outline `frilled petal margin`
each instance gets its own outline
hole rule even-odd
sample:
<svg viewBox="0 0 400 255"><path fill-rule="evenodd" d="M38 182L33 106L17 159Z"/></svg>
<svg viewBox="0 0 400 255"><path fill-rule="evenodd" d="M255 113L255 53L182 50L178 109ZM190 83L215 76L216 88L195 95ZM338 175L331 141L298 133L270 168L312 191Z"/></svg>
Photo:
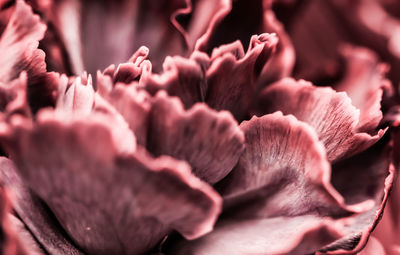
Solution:
<svg viewBox="0 0 400 255"><path fill-rule="evenodd" d="M351 104L351 99L343 92L339 93L328 87L324 88L316 87L310 83L302 80L296 81L290 78L285 78L264 89L259 97L256 113L260 115L273 112L279 110L286 114L293 114L296 118L309 124L317 131L319 138L323 143L326 149L329 161L334 161L351 156L368 148L378 141L384 134L386 130L379 130L376 135L370 135L369 133L377 133L372 128L366 133L363 127L370 126L370 122L376 123L375 118L363 119L360 124L360 111Z"/></svg>
<svg viewBox="0 0 400 255"><path fill-rule="evenodd" d="M360 131L369 132L378 126L382 118L381 103L383 92L390 92L391 88L391 82L385 78L385 76L390 66L378 62L378 56L373 52L366 48L356 47L349 45L341 47L341 53L346 63L346 68L344 76L334 87L337 91L345 91L352 101L352 104L360 110L360 118L358 126Z"/></svg>
<svg viewBox="0 0 400 255"><path fill-rule="evenodd" d="M344 235L340 230L341 225L324 217L330 214L337 214L346 215L347 213L339 204L340 197L329 184L329 165L323 147L312 128L290 116L283 116L280 112L258 118L254 117L249 121L241 124L246 140L246 148L237 166L221 184L219 188L225 196L224 207L224 212L214 231L202 238L190 242L182 241L167 247L172 249L171 254L308 254Z"/></svg>
<svg viewBox="0 0 400 255"><path fill-rule="evenodd" d="M175 95L181 97L185 107L189 107L196 102L203 101L216 110L226 110L231 111L235 118L241 121L246 117L254 95L256 92L256 82L261 72L273 53L278 42L278 39L275 34L266 34L254 35L251 39L246 54L240 41L225 45L215 49L212 53L210 57L200 52L195 51L189 60L179 57L167 58L164 64L164 70L160 75L151 73L142 76L139 82L145 88L152 94L161 89L167 90L170 95Z"/></svg>
<svg viewBox="0 0 400 255"><path fill-rule="evenodd" d="M150 121L147 147L150 152L157 156L164 155L169 155L179 159L186 160L191 166L195 175L208 182L213 184L217 182L227 175L236 164L244 148L244 136L237 123L229 112L225 111L218 112L211 109L204 104L200 103L196 104L187 111L184 110L181 102L176 98L168 97L165 92L159 92L152 101L152 107L150 113Z"/></svg>
<svg viewBox="0 0 400 255"><path fill-rule="evenodd" d="M141 253L151 248L173 229L177 230L189 239L200 237L210 231L220 211L221 200L218 194L209 186L192 175L187 164L168 157L154 159L139 150L133 154L119 154L108 126L96 121L96 115L92 114L83 120L65 120L63 115L49 110L43 110L37 116L37 122L33 123L18 116L13 117L10 121L10 129L4 128L1 135L6 149L15 163L21 176L49 207L74 242L86 252L97 254L121 253L132 254Z"/></svg>
<svg viewBox="0 0 400 255"><path fill-rule="evenodd" d="M283 116L281 111L258 118L254 117L249 121L243 122L240 126L245 135L246 146L243 154L240 158L238 164L227 177L219 185L219 189L225 198L225 206L262 198L261 204L254 204L239 211L251 213L258 211L264 216L276 216L301 215L314 211L326 216L338 213L345 214L345 210L341 208L343 204L343 199L330 183L330 168L323 145L318 139L316 132L308 124L298 121L294 116Z"/></svg>
<svg viewBox="0 0 400 255"><path fill-rule="evenodd" d="M139 144L146 146L147 150L156 156L169 155L175 158L185 160L190 164L195 175L210 183L216 183L228 174L238 161L243 149L243 134L238 125L230 113L225 111L219 112L213 110L203 103L198 103L186 111L181 102L176 98L168 96L165 91L160 91L153 98L145 91L140 89L136 83L128 85L117 83L111 92L102 95L120 112L136 135ZM102 76L102 80L108 78Z"/></svg>

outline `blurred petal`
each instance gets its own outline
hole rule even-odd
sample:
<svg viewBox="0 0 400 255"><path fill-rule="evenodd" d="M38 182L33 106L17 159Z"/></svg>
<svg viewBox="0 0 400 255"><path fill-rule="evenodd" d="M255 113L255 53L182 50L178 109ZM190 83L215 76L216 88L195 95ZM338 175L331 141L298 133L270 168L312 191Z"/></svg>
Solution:
<svg viewBox="0 0 400 255"><path fill-rule="evenodd" d="M21 114L27 117L31 115L31 112L28 104L27 97L27 76L25 72L21 73L20 77L6 84L0 83L0 111L5 112L10 115L16 113Z"/></svg>
<svg viewBox="0 0 400 255"><path fill-rule="evenodd" d="M28 253L29 248L24 246L25 243L18 238L17 230L14 225L9 216L10 212L11 212L9 195L7 191L6 191L4 187L0 186L0 230L2 237L2 241L0 244L0 253L10 255L26 255L31 253Z"/></svg>
<svg viewBox="0 0 400 255"><path fill-rule="evenodd" d="M386 255L384 248L377 238L371 237L368 242L366 246L359 254L360 255L370 255L375 254Z"/></svg>
<svg viewBox="0 0 400 255"><path fill-rule="evenodd" d="M9 189L13 196L13 200L11 202L13 208L35 238L48 253L53 254L71 254L76 255L83 254L62 234L62 231L53 217L40 199L31 192L28 187L25 186L17 172L17 170L11 160L3 157L0 160L0 181L3 186Z"/></svg>
<svg viewBox="0 0 400 255"><path fill-rule="evenodd" d="M101 86L113 86L115 87L110 90L111 91L99 90L100 95L112 105L124 119L135 135L138 144L145 146L147 142L147 137L149 126L149 114L151 106L150 97L146 91L138 89L137 84L134 83L129 85L119 83L114 85L109 77L98 74L98 85Z"/></svg>
<svg viewBox="0 0 400 255"><path fill-rule="evenodd" d="M25 227L23 223L16 217L13 215L9 213L8 216L10 224L13 228L21 243L21 246L25 247L25 249L29 251L28 254L33 255L45 255L45 254L41 249L36 241L31 234Z"/></svg>
<svg viewBox="0 0 400 255"><path fill-rule="evenodd" d="M383 91L391 88L390 81L384 78L388 69L387 65L378 62L378 56L373 52L365 48L357 47L353 47L348 45L342 48L342 53L346 63L346 71L344 76L334 88L338 91L345 91L352 101L352 104L360 110L360 115L359 130L367 132L378 126L382 118L381 105Z"/></svg>
<svg viewBox="0 0 400 255"><path fill-rule="evenodd" d="M12 131L3 133L6 149L10 154L18 167L19 171L29 185L47 204L70 236L85 252L99 254L122 253L141 253L151 248L165 236L171 229L175 229L188 238L196 238L209 232L212 228L220 209L221 199L211 187L191 175L188 165L168 157L154 159L139 150L134 154L119 154L109 129L96 115L91 115L84 120L68 121L63 116L50 111L42 111L37 117L36 125L16 116L11 121Z"/></svg>
<svg viewBox="0 0 400 255"><path fill-rule="evenodd" d="M0 66L2 67L0 70L0 82L7 82L17 78L22 71L26 69L29 78L33 78L37 75L46 71L45 58L44 52L38 49L39 40L43 38L46 29L45 25L41 23L39 17L33 14L31 7L22 0L17 0L15 9L11 17L5 30L1 35L0 42Z"/></svg>
<svg viewBox="0 0 400 255"><path fill-rule="evenodd" d="M153 100L150 115L150 122L147 147L150 152L157 156L162 155L169 155L181 160L185 160L192 166L194 174L204 180L210 183L216 183L228 174L236 164L243 150L244 137L242 132L239 128L237 123L229 112L217 112L209 108L204 104L197 104L188 110L184 110L182 105L177 98L170 98L165 93L159 92Z"/></svg>
<svg viewBox="0 0 400 255"><path fill-rule="evenodd" d="M181 98L186 108L192 106L195 102L204 101L212 108L219 110L229 110L239 122L246 117L256 91L256 82L265 65L273 54L278 40L274 34L263 34L252 36L249 47L245 54L242 44L238 41L222 46L213 50L211 57L199 52L194 52L189 60L179 57L167 58L164 64L164 70L160 75L154 74L149 74L142 76L139 82L151 93L154 94L160 89L167 90L170 95L175 95Z"/></svg>
<svg viewBox="0 0 400 255"><path fill-rule="evenodd" d="M372 118L364 119L360 124L360 111L351 104L351 99L344 93L338 93L330 88L319 88L314 86L310 83L302 80L298 81L286 78L264 89L259 98L258 114L269 113L280 110L285 114L292 114L302 121L306 122L316 129L319 138L325 146L330 161L336 161L343 158L351 156L368 148L379 140L386 131L381 130L374 136L359 130L366 126L373 127L369 124L375 120ZM372 133L376 133L375 129L369 129L368 132Z"/></svg>

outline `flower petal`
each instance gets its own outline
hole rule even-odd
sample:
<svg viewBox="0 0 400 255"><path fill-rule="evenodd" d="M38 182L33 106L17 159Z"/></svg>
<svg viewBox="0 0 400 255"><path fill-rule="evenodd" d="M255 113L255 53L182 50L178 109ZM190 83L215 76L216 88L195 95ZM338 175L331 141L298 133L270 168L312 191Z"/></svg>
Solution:
<svg viewBox="0 0 400 255"><path fill-rule="evenodd" d="M11 17L5 30L1 35L0 42L0 66L2 67L0 71L0 82L8 82L18 77L20 73L25 69L28 73L28 77L30 78L46 71L46 67L44 59L44 52L38 49L39 40L43 39L46 28L45 25L41 23L39 17L33 14L31 7L22 0L17 0L15 9Z"/></svg>
<svg viewBox="0 0 400 255"><path fill-rule="evenodd" d="M290 218L280 217L265 219L227 221L220 221L215 230L209 234L202 238L188 242L184 240L173 244L167 248L166 254L196 254L200 255L213 254L229 254L233 255L252 254L309 254L314 252L320 247L336 239L341 236L339 229L333 221L327 219L322 220L312 216L299 216Z"/></svg>
<svg viewBox="0 0 400 255"><path fill-rule="evenodd" d="M342 48L342 54L345 59L347 68L344 77L334 88L338 91L345 91L352 100L352 104L360 110L360 120L358 125L360 131L368 132L378 126L382 118L381 105L383 90L387 90L391 89L390 81L384 78L389 66L378 62L378 56L373 52L365 48L357 47L353 47L348 45Z"/></svg>
<svg viewBox="0 0 400 255"><path fill-rule="evenodd" d="M306 122L316 129L319 138L325 146L330 161L336 161L342 158L351 156L366 149L378 141L386 131L381 130L374 136L360 131L360 112L352 105L349 97L344 93L338 93L329 88L319 88L314 86L310 83L302 80L298 81L286 78L264 89L259 97L258 114L260 115L273 112L279 110L286 114L292 114L302 121ZM368 130L372 133L375 130Z"/></svg>
<svg viewBox="0 0 400 255"><path fill-rule="evenodd" d="M225 111L219 112L213 111L204 104L196 104L186 112L178 99L168 97L165 93L159 92L153 100L150 115L150 122L147 147L150 152L157 156L162 155L169 155L181 160L185 160L192 166L194 174L209 183L213 184L217 182L227 175L236 164L243 150L244 137L236 122L230 113Z"/></svg>
<svg viewBox="0 0 400 255"><path fill-rule="evenodd" d="M155 95L160 90L166 90L169 95L179 97L187 110L197 102L204 102L207 92L208 86L205 72L209 67L211 61L206 54L196 51L189 58L185 58L178 56L166 58L163 65L164 68L162 73L158 75L159 74L148 73L142 76L139 82L141 84L148 90L150 94Z"/></svg>
<svg viewBox="0 0 400 255"><path fill-rule="evenodd" d="M249 122L243 122L240 126L245 134L246 148L237 165L227 177L220 184L220 190L226 199L225 206L235 206L243 201L253 200L252 204L239 210L242 216L249 213L253 215L258 213L264 217L276 215L282 216L297 215L302 215L312 211L316 211L322 214L344 213L340 207L343 205L343 199L330 184L330 168L323 145L319 142L316 133L310 126L297 120L292 116L284 116L279 112L258 118L254 116ZM260 204L254 202L260 200Z"/></svg>
<svg viewBox="0 0 400 255"><path fill-rule="evenodd" d="M53 218L43 204L41 200L30 191L25 185L18 174L13 162L7 158L1 157L0 160L0 184L12 191L13 198L11 202L13 208L26 226L36 239L47 252L53 254L69 254L78 255L82 254L66 237L61 234L62 230L57 225Z"/></svg>
<svg viewBox="0 0 400 255"><path fill-rule="evenodd" d="M190 107L196 102L205 102L212 108L219 110L229 110L239 121L243 120L246 116L254 94L256 90L256 82L261 72L273 53L278 42L277 37L273 34L265 34L251 36L249 48L245 54L242 44L238 41L214 49L210 57L200 52L194 52L191 57L187 59L180 57L166 58L163 72L159 75L151 73L142 76L139 83L143 85L151 94L155 94L159 90L167 90L170 95L174 95L181 98L186 108Z"/></svg>
<svg viewBox="0 0 400 255"><path fill-rule="evenodd" d="M26 247L26 239L20 237L17 233L18 230L15 225L10 214L11 213L9 193L7 191L4 187L0 186L0 229L2 236L2 241L0 244L0 251L2 254L19 255L25 255L30 254L31 248L33 249L35 247Z"/></svg>
<svg viewBox="0 0 400 255"><path fill-rule="evenodd" d="M118 83L114 86L110 78L99 73L98 75L99 94L113 106L123 117L137 138L137 143L143 146L145 146L147 142L148 131L149 127L149 115L151 106L150 95L146 91L138 89L137 83L133 83L129 85ZM105 91L105 89L99 89L104 86L108 86L110 87L115 86L109 91Z"/></svg>
<svg viewBox="0 0 400 255"><path fill-rule="evenodd" d="M249 106L252 102L256 87L255 83L264 65L272 54L278 41L276 36L272 34L262 34L258 36L252 36L247 54L243 55L242 45L238 42L222 46L214 50L211 57L213 61L206 73L208 88L206 99L206 103L212 108L219 110L229 110L234 115L236 119L241 120L247 115Z"/></svg>
<svg viewBox="0 0 400 255"><path fill-rule="evenodd" d="M154 159L139 150L134 154L119 154L108 126L97 120L94 114L84 120L71 121L65 120L63 115L58 115L51 111L42 111L37 117L37 123L33 124L26 120L15 117L11 121L11 133L3 133L6 150L11 155L23 177L34 191L46 202L68 234L85 252L99 254L122 253L141 253L151 248L158 242L172 229L176 229L188 238L196 238L210 231L220 210L221 200L217 193L209 186L190 174L190 167L186 164L168 157Z"/></svg>

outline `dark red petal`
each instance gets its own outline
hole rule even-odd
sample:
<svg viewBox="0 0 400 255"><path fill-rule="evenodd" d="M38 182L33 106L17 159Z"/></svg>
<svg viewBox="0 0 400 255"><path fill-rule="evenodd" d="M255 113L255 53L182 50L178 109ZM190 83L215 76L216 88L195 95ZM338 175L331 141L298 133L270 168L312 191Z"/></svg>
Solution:
<svg viewBox="0 0 400 255"><path fill-rule="evenodd" d="M188 242L183 240L168 247L166 254L229 254L233 255L252 254L309 254L314 252L320 247L342 236L336 223L327 219L323 220L313 216L299 216L288 218L282 217L263 219L243 220L231 221L227 220L219 222L214 231L202 238Z"/></svg>
<svg viewBox="0 0 400 255"><path fill-rule="evenodd" d="M257 114L261 115L279 110L286 114L292 114L302 121L306 122L316 129L320 140L322 141L326 148L329 160L333 161L353 155L366 149L375 143L382 137L385 132L381 130L375 135L371 135L360 131L360 112L351 103L351 99L344 93L338 93L328 87L324 88L316 87L310 83L302 80L298 81L286 78L266 88L260 96Z"/></svg>
<svg viewBox="0 0 400 255"><path fill-rule="evenodd" d="M75 254L73 255L83 254L62 235L62 229L60 229L41 201L25 186L17 172L17 170L14 165L9 159L2 157L0 160L0 184L9 189L13 196L11 203L13 208L26 226L46 251L52 254Z"/></svg>
<svg viewBox="0 0 400 255"><path fill-rule="evenodd" d="M48 205L72 239L88 253L102 254L119 253L141 253L151 248L172 229L176 229L189 239L196 238L209 232L212 228L220 209L221 199L212 188L190 174L190 169L187 164L168 157L154 159L139 150L134 154L120 154L108 126L95 115L91 115L83 120L69 121L51 111L43 111L37 115L37 123L33 124L24 119L15 117L11 121L11 132L3 131L6 149L15 161L21 174L30 186Z"/></svg>
<svg viewBox="0 0 400 255"><path fill-rule="evenodd" d="M178 98L170 98L164 92L159 92L152 101L152 106L150 114L150 122L147 147L150 152L157 156L162 155L169 155L175 158L187 161L193 169L194 174L209 183L216 183L227 175L236 164L242 152L244 139L242 131L239 128L237 123L229 112L224 111L220 112L213 111L204 104L196 104L186 112Z"/></svg>
<svg viewBox="0 0 400 255"><path fill-rule="evenodd" d="M1 35L0 42L0 66L2 67L0 71L0 82L8 82L18 77L20 73L25 69L28 73L28 77L30 78L46 71L46 66L44 60L45 56L43 51L37 49L39 42L43 37L46 30L46 26L40 22L39 16L33 14L31 7L22 0L17 0L16 6L14 11L5 30Z"/></svg>

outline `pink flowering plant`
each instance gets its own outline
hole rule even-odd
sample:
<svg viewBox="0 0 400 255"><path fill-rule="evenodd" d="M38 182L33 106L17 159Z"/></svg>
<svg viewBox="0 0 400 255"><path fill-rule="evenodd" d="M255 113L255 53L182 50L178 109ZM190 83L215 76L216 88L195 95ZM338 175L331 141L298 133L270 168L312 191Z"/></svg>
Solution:
<svg viewBox="0 0 400 255"><path fill-rule="evenodd" d="M258 254L400 254L400 191L396 179L400 161L400 101L398 93L400 58L400 3L395 0L255 0L251 1L239 0L97 0L0 0L0 254L208 254L252 255Z"/></svg>

